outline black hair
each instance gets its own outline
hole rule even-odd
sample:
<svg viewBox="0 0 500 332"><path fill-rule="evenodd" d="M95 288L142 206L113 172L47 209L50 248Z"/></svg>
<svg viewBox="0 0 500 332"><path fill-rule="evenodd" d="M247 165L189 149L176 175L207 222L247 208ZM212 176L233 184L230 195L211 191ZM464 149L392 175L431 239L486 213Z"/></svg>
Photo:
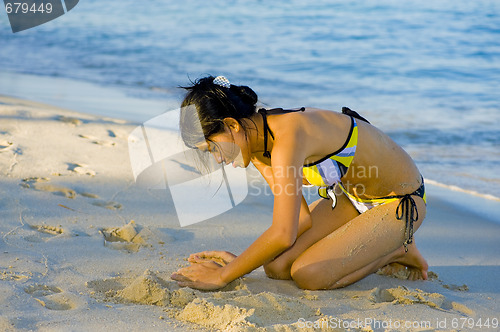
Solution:
<svg viewBox="0 0 500 332"><path fill-rule="evenodd" d="M236 120L242 127L246 137L248 129L241 119L248 119L253 122L256 128L255 122L250 117L256 113L256 105L258 101L258 96L252 89L247 86L239 86L231 84L229 88L214 83L215 76L208 76L192 82L192 86L180 87L188 91L181 105L180 116L180 130L182 139L186 146L195 149L198 159L201 163L197 168L202 174L202 164L207 172L213 164L215 158L208 158L209 154L202 152L195 145L206 141L211 142L220 150L220 146L211 140L210 136L224 131L225 124L223 120L228 117Z"/></svg>
<svg viewBox="0 0 500 332"><path fill-rule="evenodd" d="M252 89L247 86L239 86L231 84L229 88L213 83L215 77L209 76L197 80L190 86L184 87L180 87L188 91L181 105L180 122L181 137L187 146L193 148L204 139L208 141L210 136L224 131L224 119L229 117L234 119L246 130L245 126L241 120L246 118L250 118L256 111L256 105L258 100L258 96ZM203 137L200 137L201 133L193 127L200 124L203 132ZM188 107L192 105L196 107Z"/></svg>

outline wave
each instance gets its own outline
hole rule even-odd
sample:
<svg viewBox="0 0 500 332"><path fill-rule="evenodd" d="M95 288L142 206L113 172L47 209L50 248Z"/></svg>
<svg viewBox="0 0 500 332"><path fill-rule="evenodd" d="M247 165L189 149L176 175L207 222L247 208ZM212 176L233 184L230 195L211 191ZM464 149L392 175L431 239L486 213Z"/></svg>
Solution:
<svg viewBox="0 0 500 332"><path fill-rule="evenodd" d="M465 193L471 195L483 198L494 201L500 202L500 197L495 196L490 194L483 194L473 190L466 189L453 185L444 184L434 180L425 178L425 183L437 186L451 190Z"/></svg>

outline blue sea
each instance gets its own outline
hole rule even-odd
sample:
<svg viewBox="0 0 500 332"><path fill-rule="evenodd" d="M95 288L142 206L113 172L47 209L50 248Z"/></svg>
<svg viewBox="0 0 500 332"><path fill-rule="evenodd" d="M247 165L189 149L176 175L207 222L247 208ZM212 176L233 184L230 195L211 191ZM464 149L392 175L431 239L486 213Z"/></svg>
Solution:
<svg viewBox="0 0 500 332"><path fill-rule="evenodd" d="M281 107L311 106L336 110L346 105L359 112L404 147L415 160L427 180L500 199L500 0L461 1L457 0L413 1L386 0L356 1L243 1L233 0L193 1L109 1L81 0L73 10L53 21L19 33L12 33L6 13L0 9L0 75L11 79L2 86L11 88L12 75L28 74L58 80L66 79L120 91L126 95L146 101L157 100L168 108L179 103L183 95L178 87L207 74L227 76L233 83L249 85L256 91L263 105ZM139 107L123 116L141 122L158 112ZM102 107L98 111L104 115L121 116Z"/></svg>

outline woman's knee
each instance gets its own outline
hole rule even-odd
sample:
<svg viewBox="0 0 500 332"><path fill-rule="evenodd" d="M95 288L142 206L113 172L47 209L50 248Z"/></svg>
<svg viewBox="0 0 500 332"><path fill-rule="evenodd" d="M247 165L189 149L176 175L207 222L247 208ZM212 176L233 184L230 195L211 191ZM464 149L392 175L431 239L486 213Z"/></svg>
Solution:
<svg viewBox="0 0 500 332"><path fill-rule="evenodd" d="M299 288L304 289L313 290L326 289L330 289L335 282L335 281L340 280L340 276L338 279L335 275L327 275L323 264L319 263L307 264L301 263L300 261L296 261L292 266L290 271L291 277Z"/></svg>
<svg viewBox="0 0 500 332"><path fill-rule="evenodd" d="M268 263L263 265L265 273L268 277L274 279L287 280L291 279L290 269L292 264L288 262L283 259L278 258Z"/></svg>

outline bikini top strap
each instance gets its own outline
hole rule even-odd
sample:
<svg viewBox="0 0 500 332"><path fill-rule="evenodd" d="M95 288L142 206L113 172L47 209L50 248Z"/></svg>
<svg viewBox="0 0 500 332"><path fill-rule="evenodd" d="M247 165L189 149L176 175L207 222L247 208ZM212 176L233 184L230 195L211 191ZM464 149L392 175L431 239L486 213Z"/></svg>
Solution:
<svg viewBox="0 0 500 332"><path fill-rule="evenodd" d="M264 130L264 145L265 149L263 155L263 156L267 158L271 158L270 152L268 151L267 147L268 135L268 131L271 136L274 140L274 136L268 125L267 119L267 115L281 114L295 112L299 111L303 112L305 111L305 107L301 107L300 109L296 109L294 110L290 109L276 108L268 110L264 108L259 109L258 112L262 116L263 120Z"/></svg>
<svg viewBox="0 0 500 332"><path fill-rule="evenodd" d="M303 112L305 111L305 107L302 107L298 109L290 109L276 108L270 109L268 110L263 108L259 109L259 112L262 111L268 114L269 115L280 114L296 112L300 111Z"/></svg>
<svg viewBox="0 0 500 332"><path fill-rule="evenodd" d="M264 134L264 143L265 149L263 155L264 157L269 158L270 158L270 153L267 148L268 132L270 133L274 140L274 136L273 134L270 130L268 126L267 118L267 114L266 109L262 108L258 110L258 113L261 114L262 118L263 118Z"/></svg>
<svg viewBox="0 0 500 332"><path fill-rule="evenodd" d="M360 115L355 111L354 111L347 107L342 107L342 113L352 117L363 121L367 123L371 123L369 121Z"/></svg>

